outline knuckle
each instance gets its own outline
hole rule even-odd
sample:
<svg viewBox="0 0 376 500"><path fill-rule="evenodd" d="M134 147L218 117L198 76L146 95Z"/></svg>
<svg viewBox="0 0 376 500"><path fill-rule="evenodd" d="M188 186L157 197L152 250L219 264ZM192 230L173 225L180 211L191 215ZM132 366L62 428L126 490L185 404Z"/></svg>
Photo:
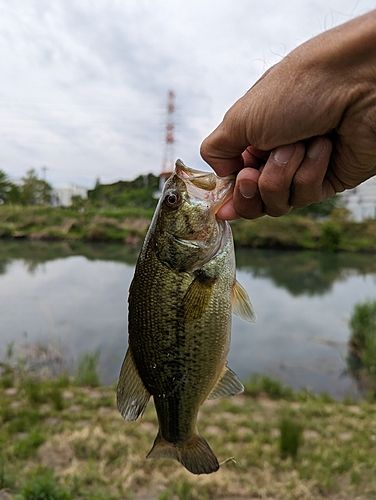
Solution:
<svg viewBox="0 0 376 500"><path fill-rule="evenodd" d="M266 207L266 212L269 216L274 217L279 217L285 215L290 211L290 207L274 207L272 208Z"/></svg>
<svg viewBox="0 0 376 500"><path fill-rule="evenodd" d="M210 141L207 137L202 143L200 147L200 154L203 159L206 160L210 159L211 155L211 148Z"/></svg>
<svg viewBox="0 0 376 500"><path fill-rule="evenodd" d="M284 187L279 179L275 176L271 176L261 175L260 179L259 180L259 186L260 192L273 196L275 196L282 192L284 189Z"/></svg>

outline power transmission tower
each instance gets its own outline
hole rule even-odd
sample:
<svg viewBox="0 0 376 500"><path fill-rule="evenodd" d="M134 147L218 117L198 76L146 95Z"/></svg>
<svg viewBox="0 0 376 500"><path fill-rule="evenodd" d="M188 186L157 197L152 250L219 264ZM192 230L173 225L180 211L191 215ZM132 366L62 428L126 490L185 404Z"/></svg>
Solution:
<svg viewBox="0 0 376 500"><path fill-rule="evenodd" d="M162 166L160 176L160 191L162 191L165 181L169 178L172 173L174 169L174 144L175 140L174 133L174 122L175 100L176 96L174 90L169 90L167 97L167 114L165 132L165 142L164 153L162 162Z"/></svg>

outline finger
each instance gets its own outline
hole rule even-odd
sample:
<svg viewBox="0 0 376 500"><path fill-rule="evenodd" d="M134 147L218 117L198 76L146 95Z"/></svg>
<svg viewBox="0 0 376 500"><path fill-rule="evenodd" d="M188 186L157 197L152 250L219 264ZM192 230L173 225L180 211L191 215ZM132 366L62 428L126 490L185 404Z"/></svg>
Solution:
<svg viewBox="0 0 376 500"><path fill-rule="evenodd" d="M317 203L332 195L332 191L327 189L327 184L324 180L328 169L332 148L332 143L327 137L317 137L312 140L309 145L305 156L300 166L296 172L293 181L292 194L290 200L291 207L305 207L313 203Z"/></svg>
<svg viewBox="0 0 376 500"><path fill-rule="evenodd" d="M236 102L226 113L220 125L205 139L201 145L200 152L202 157L215 171L218 175L223 176L238 172L244 167L242 154L251 142L247 138L247 123L248 107L244 104L244 97Z"/></svg>
<svg viewBox="0 0 376 500"><path fill-rule="evenodd" d="M259 169L266 161L270 153L265 151L260 150L252 146L248 146L246 150L242 153L244 167L247 167Z"/></svg>
<svg viewBox="0 0 376 500"><path fill-rule="evenodd" d="M200 149L200 153L202 157L214 170L219 176L226 176L240 171L244 165L242 156L242 152L246 149L246 145L240 148L234 148L232 144L232 137L226 134L223 128L223 123L202 142Z"/></svg>
<svg viewBox="0 0 376 500"><path fill-rule="evenodd" d="M259 191L265 208L265 212L272 216L279 216L288 213L291 207L289 203L290 195L290 188L292 184L294 176L300 165L304 157L305 149L303 143L296 143L279 147L272 152L263 169L258 182Z"/></svg>
<svg viewBox="0 0 376 500"><path fill-rule="evenodd" d="M224 204L218 211L216 215L219 219L228 220L232 220L236 219L240 217L237 213L234 206L233 199L232 197L231 199Z"/></svg>
<svg viewBox="0 0 376 500"><path fill-rule="evenodd" d="M264 214L263 206L258 187L258 180L260 176L260 172L256 169L250 168L245 168L240 171L237 177L233 195L233 204L235 211L238 216L250 219L259 217Z"/></svg>

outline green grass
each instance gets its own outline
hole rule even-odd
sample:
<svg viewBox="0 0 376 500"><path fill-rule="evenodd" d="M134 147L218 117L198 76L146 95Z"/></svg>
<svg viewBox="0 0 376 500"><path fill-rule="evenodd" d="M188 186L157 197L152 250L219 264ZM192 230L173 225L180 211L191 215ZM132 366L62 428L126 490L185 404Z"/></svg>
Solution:
<svg viewBox="0 0 376 500"><path fill-rule="evenodd" d="M79 359L78 364L76 377L76 381L78 385L93 387L99 386L99 377L97 371L97 367L99 359L99 351L94 353L89 353L85 354Z"/></svg>
<svg viewBox="0 0 376 500"><path fill-rule="evenodd" d="M302 437L302 426L295 420L288 417L283 417L280 422L279 431L280 429L280 454L282 459L285 459L289 457L296 460L298 453L300 445L301 447Z"/></svg>
<svg viewBox="0 0 376 500"><path fill-rule="evenodd" d="M42 468L35 471L25 482L21 490L21 498L25 500L70 500L74 498L64 489L60 486L54 476L52 471L47 469Z"/></svg>
<svg viewBox="0 0 376 500"><path fill-rule="evenodd" d="M292 389L286 386L279 381L268 376L262 375L253 375L245 384L245 390L246 394L255 397L262 395L270 397L272 399L292 399L295 397Z"/></svg>
<svg viewBox="0 0 376 500"><path fill-rule="evenodd" d="M39 447L45 440L45 438L40 430L34 429L23 438L16 442L14 446L14 456L21 459L25 459L30 457L35 454L36 451Z"/></svg>

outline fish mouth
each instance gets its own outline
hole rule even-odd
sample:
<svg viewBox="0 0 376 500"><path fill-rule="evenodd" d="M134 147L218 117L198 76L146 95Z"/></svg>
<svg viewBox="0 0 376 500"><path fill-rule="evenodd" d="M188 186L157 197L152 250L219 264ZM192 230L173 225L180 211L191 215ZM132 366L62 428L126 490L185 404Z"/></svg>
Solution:
<svg viewBox="0 0 376 500"><path fill-rule="evenodd" d="M175 165L175 174L185 183L189 196L200 201L206 201L210 206L215 214L228 200L231 196L235 181L235 175L220 177L213 173L197 170L187 166L178 158Z"/></svg>

